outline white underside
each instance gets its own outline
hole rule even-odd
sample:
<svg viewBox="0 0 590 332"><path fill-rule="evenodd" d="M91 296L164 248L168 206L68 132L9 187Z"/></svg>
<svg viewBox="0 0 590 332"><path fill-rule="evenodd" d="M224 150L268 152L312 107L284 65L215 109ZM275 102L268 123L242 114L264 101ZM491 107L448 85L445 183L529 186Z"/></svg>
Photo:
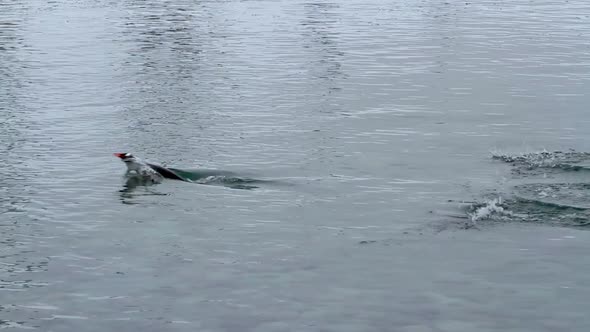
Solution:
<svg viewBox="0 0 590 332"><path fill-rule="evenodd" d="M146 164L137 159L132 161L124 161L128 169L126 175L129 177L138 177L146 181L154 183L159 183L163 180L163 176L158 173Z"/></svg>

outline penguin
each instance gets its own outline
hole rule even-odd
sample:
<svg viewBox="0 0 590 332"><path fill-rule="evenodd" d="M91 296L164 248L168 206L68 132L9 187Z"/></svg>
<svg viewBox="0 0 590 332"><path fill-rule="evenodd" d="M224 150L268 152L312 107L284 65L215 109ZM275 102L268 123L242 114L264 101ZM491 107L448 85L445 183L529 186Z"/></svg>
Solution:
<svg viewBox="0 0 590 332"><path fill-rule="evenodd" d="M141 177L154 183L160 183L164 178L185 181L183 178L178 175L173 171L165 167L145 162L139 158L134 156L129 153L114 153L115 156L119 158L124 162L127 167L127 175L136 175Z"/></svg>

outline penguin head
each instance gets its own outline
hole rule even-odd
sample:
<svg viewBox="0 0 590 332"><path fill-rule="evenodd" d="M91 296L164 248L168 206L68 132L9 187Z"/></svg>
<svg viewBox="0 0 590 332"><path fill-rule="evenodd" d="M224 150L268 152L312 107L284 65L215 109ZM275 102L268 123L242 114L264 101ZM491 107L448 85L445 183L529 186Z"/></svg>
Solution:
<svg viewBox="0 0 590 332"><path fill-rule="evenodd" d="M128 171L134 171L138 172L143 168L147 167L147 166L141 159L136 157L129 153L114 153L115 156L119 158L124 162L127 167Z"/></svg>
<svg viewBox="0 0 590 332"><path fill-rule="evenodd" d="M136 161L136 159L132 154L128 153L114 153L115 156L119 158L124 162L131 162Z"/></svg>

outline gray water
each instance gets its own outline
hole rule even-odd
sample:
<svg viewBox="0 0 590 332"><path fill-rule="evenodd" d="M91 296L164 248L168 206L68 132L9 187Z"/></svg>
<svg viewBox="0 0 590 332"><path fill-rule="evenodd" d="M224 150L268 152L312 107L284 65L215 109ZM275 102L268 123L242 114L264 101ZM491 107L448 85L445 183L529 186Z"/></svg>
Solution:
<svg viewBox="0 0 590 332"><path fill-rule="evenodd" d="M381 0L295 1L46 1L0 1L0 328L51 331L468 331L589 331L590 232L570 223L546 222L536 206L523 204L500 220L470 218L464 207L531 188L526 197L544 194L538 183L575 184L577 205L589 173L557 169L528 173L491 158L491 152L509 154L561 150L590 151L590 96L590 6L587 1L387 1ZM111 153L129 151L147 160L180 168L220 169L269 182L248 190L176 181L125 190L124 165ZM531 208L536 218L526 222Z"/></svg>

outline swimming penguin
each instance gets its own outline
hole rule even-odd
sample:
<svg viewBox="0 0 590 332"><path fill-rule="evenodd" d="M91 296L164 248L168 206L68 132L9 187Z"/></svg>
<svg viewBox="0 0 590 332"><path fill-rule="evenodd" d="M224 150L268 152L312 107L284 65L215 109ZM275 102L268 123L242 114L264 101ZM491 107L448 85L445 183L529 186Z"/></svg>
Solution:
<svg viewBox="0 0 590 332"><path fill-rule="evenodd" d="M184 181L184 179L179 176L173 171L167 168L157 165L145 162L129 153L114 153L114 155L122 160L126 164L127 168L127 175L131 175L135 174L141 177L154 183L159 183L165 178L179 180Z"/></svg>

